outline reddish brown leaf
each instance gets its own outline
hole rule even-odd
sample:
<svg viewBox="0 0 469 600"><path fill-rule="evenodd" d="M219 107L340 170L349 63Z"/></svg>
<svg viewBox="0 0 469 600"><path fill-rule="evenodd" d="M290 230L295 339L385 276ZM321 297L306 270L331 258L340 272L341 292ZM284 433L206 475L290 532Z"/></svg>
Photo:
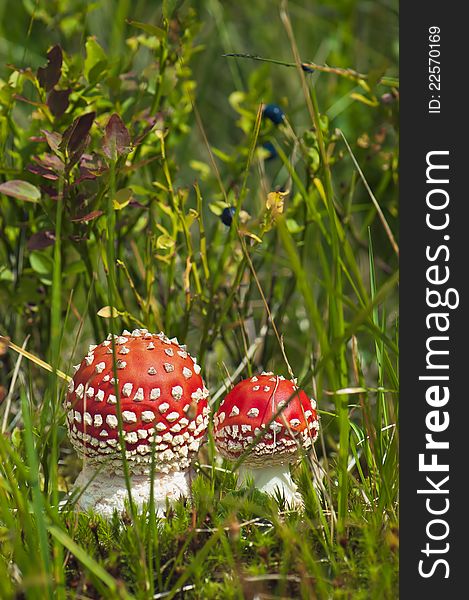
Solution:
<svg viewBox="0 0 469 600"><path fill-rule="evenodd" d="M68 155L68 159L67 163L69 168L77 163L89 142L89 132L94 121L95 116L95 112L91 112L75 119L71 126L64 132L61 142L59 146L59 150L64 151L66 150Z"/></svg>
<svg viewBox="0 0 469 600"><path fill-rule="evenodd" d="M77 243L81 243L87 241L89 238L89 236L85 233L81 235L72 235L68 236L68 240L69 239L73 242Z"/></svg>
<svg viewBox="0 0 469 600"><path fill-rule="evenodd" d="M53 152L57 153L59 149L60 145L62 141L62 137L59 133L55 132L50 132L47 130L41 130L45 137L45 139Z"/></svg>
<svg viewBox="0 0 469 600"><path fill-rule="evenodd" d="M72 153L79 149L85 140L92 126L95 116L95 112L91 112L78 117L66 131L63 136L61 146L65 143L69 152Z"/></svg>
<svg viewBox="0 0 469 600"><path fill-rule="evenodd" d="M53 231L45 230L36 233L32 235L28 241L27 246L29 250L40 250L54 244L55 240L55 234Z"/></svg>
<svg viewBox="0 0 469 600"><path fill-rule="evenodd" d="M106 126L103 142L103 150L106 156L110 159L115 160L123 154L127 154L130 150L130 135L125 125L120 116L114 113L110 118Z"/></svg>
<svg viewBox="0 0 469 600"><path fill-rule="evenodd" d="M103 160L98 155L94 154L83 154L80 160L80 168L86 169L97 176L100 175L107 170L107 166L105 165Z"/></svg>
<svg viewBox="0 0 469 600"><path fill-rule="evenodd" d="M63 115L67 109L69 105L69 97L72 89L58 90L52 89L49 94L47 100L47 104L51 111L51 112L55 117L59 117Z"/></svg>
<svg viewBox="0 0 469 600"><path fill-rule="evenodd" d="M33 159L36 163L53 170L59 173L64 171L64 167L63 162L56 156L52 154L48 153L44 153L41 157L33 156Z"/></svg>
<svg viewBox="0 0 469 600"><path fill-rule="evenodd" d="M72 185L74 186L78 185L82 182L88 180L95 180L97 177L97 175L93 173L89 170L80 166L79 169L79 176L73 181Z"/></svg>
<svg viewBox="0 0 469 600"><path fill-rule="evenodd" d="M54 181L59 179L59 176L55 172L48 168L46 168L40 164L31 164L27 166L27 170L32 173L40 176L47 179Z"/></svg>
<svg viewBox="0 0 469 600"><path fill-rule="evenodd" d="M60 81L62 64L63 58L61 46L57 45L51 48L47 54L48 63L46 67L38 67L37 76L40 86L48 92Z"/></svg>
<svg viewBox="0 0 469 600"><path fill-rule="evenodd" d="M53 200L57 201L60 199L62 199L63 195L59 193L57 189L51 186L43 185L41 185L40 188L42 193L47 195Z"/></svg>
<svg viewBox="0 0 469 600"><path fill-rule="evenodd" d="M85 215L71 219L72 222L85 223L93 220L101 216L101 215L105 213L101 210L95 210Z"/></svg>
<svg viewBox="0 0 469 600"><path fill-rule="evenodd" d="M129 206L140 208L147 210L148 208L148 207L137 200L132 200L129 202Z"/></svg>

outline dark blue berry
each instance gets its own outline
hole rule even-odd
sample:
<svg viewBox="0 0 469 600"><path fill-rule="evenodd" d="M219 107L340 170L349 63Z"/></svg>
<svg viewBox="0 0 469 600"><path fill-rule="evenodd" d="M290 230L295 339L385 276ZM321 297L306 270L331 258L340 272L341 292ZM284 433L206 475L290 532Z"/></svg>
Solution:
<svg viewBox="0 0 469 600"><path fill-rule="evenodd" d="M229 207L225 207L222 212L221 216L221 220L227 227L231 226L231 225L236 209L236 208L231 206Z"/></svg>
<svg viewBox="0 0 469 600"><path fill-rule="evenodd" d="M274 124L278 125L278 124L282 123L285 115L279 105L273 104L266 104L263 110L263 116L271 120Z"/></svg>
<svg viewBox="0 0 469 600"><path fill-rule="evenodd" d="M272 142L269 141L264 143L262 147L269 153L265 160L270 160L275 159L278 155L277 151L275 147L272 143Z"/></svg>

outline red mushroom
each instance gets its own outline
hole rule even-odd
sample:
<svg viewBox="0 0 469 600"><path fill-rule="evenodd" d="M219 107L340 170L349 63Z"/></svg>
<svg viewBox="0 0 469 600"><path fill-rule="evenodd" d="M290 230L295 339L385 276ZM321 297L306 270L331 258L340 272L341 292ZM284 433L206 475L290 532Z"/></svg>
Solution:
<svg viewBox="0 0 469 600"><path fill-rule="evenodd" d="M145 329L136 329L132 333L125 331L119 336L114 336L115 358L115 373L112 334L99 346L90 346L88 354L76 368L65 402L69 435L73 446L85 462L74 486L84 490L78 501L78 508L85 510L92 508L98 513L110 516L115 509L122 511L128 495L123 474L122 451L119 439L119 421L117 413L117 393L120 398L120 409L126 456L131 477L132 499L139 507L150 498L152 459L156 475L153 484L155 503L161 515L167 499L174 499L189 493L191 460L198 450L208 425L207 390L200 375L200 367L175 338L169 339L163 334L151 334Z"/></svg>
<svg viewBox="0 0 469 600"><path fill-rule="evenodd" d="M231 461L236 461L250 449L239 469L239 476L241 483L252 477L257 488L266 493L273 494L280 493L291 506L302 503L290 474L289 464L297 460L301 450L309 450L318 436L319 426L315 399L309 399L305 392L297 387L296 381L286 380L284 377L265 372L260 375L241 381L226 396L214 416L214 427L215 443L220 454Z"/></svg>

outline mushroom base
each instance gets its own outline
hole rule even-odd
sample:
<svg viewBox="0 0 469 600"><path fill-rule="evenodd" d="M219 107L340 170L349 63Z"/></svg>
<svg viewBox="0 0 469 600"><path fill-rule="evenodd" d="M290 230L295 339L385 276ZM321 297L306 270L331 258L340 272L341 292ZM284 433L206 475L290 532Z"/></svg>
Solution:
<svg viewBox="0 0 469 600"><path fill-rule="evenodd" d="M72 493L79 494L75 510L84 511L92 510L96 513L107 518L111 518L115 510L120 514L125 510L129 497L124 476L102 471L98 473L90 467L84 466L73 486ZM191 470L173 472L166 474L155 473L153 488L155 508L155 516L164 517L168 499L170 503L182 497L190 495L192 474ZM140 512L144 503L149 503L152 484L150 476L146 474L130 474L130 480L132 499Z"/></svg>
<svg viewBox="0 0 469 600"><path fill-rule="evenodd" d="M298 489L291 476L288 464L280 464L268 467L262 467L258 468L248 465L243 464L239 467L238 476L238 480L241 485L245 484L249 481L253 481L255 487L262 492L278 498L284 498L289 507L294 507L298 508L303 506L303 501Z"/></svg>

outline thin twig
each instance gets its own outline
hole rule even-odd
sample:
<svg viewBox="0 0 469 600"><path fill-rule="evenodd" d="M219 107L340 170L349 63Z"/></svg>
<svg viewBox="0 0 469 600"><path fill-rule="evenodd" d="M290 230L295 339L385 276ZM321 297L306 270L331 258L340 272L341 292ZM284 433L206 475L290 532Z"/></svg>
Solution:
<svg viewBox="0 0 469 600"><path fill-rule="evenodd" d="M305 62L301 61L300 65L303 71L307 73L314 71L322 72L337 75L348 79L355 82L362 82L369 79L369 75L361 73L349 68L333 67L326 65L320 65L310 61ZM231 58L242 58L279 65L286 67L297 67L296 63L288 62L245 53L228 53L221 56ZM384 85L394 87L399 87L399 79L392 77L383 76L378 82Z"/></svg>
<svg viewBox="0 0 469 600"><path fill-rule="evenodd" d="M380 219L385 230L387 236L397 256L399 257L399 248L397 244L390 228L377 200L372 191L359 165L347 140L343 132L339 129L340 134L345 144L354 164L371 199Z"/></svg>
<svg viewBox="0 0 469 600"><path fill-rule="evenodd" d="M283 340L283 336L280 335L276 326L274 318L271 312L266 299L250 256L246 245L244 239L240 236L241 245L245 256L248 262L252 274L266 310L274 332L277 339L290 376L293 381L294 375L286 354Z"/></svg>
<svg viewBox="0 0 469 600"><path fill-rule="evenodd" d="M58 369L55 369L50 365L41 359L17 345L7 338L7 337L0 335L0 341L6 344L10 348L20 354L24 357L33 362L42 368L47 371L55 374L65 381L69 382L72 378L68 375Z"/></svg>
<svg viewBox="0 0 469 600"><path fill-rule="evenodd" d="M263 325L258 336L248 349L245 355L236 369L230 377L226 378L220 387L210 399L210 404L213 405L216 401L232 384L241 373L247 364L254 356L258 348L264 340L268 330L268 322Z"/></svg>
<svg viewBox="0 0 469 600"><path fill-rule="evenodd" d="M167 591L158 593L153 595L153 599L155 600L159 600L160 599L165 598L176 593L184 592L194 590L196 586L193 584L189 584L187 585L182 587L176 590Z"/></svg>

